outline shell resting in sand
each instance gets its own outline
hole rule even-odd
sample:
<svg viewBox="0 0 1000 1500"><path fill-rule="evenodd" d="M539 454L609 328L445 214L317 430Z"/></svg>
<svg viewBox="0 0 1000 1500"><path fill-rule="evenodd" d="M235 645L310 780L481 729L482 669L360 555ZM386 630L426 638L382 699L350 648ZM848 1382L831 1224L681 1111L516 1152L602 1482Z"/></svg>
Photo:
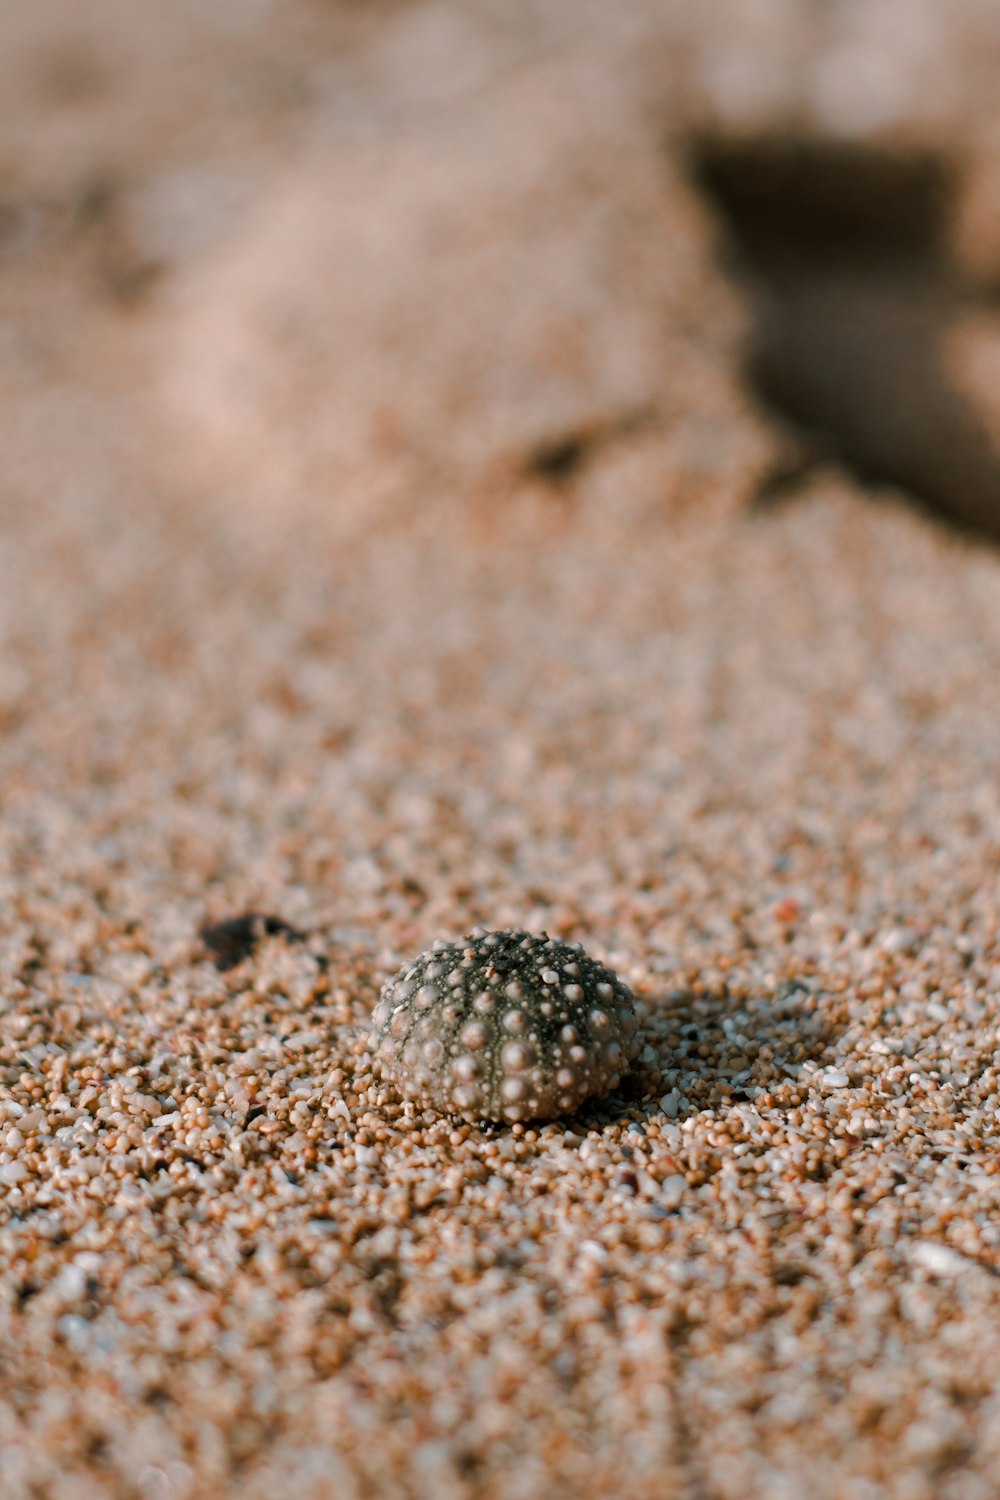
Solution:
<svg viewBox="0 0 1000 1500"><path fill-rule="evenodd" d="M491 932L478 927L457 943L440 941L397 974L384 987L373 1015L373 1047L385 1073L407 1098L465 1118L515 1122L572 1113L588 1098L602 1096L614 1088L640 1051L631 990L615 974L584 953L581 945L517 930Z"/></svg>

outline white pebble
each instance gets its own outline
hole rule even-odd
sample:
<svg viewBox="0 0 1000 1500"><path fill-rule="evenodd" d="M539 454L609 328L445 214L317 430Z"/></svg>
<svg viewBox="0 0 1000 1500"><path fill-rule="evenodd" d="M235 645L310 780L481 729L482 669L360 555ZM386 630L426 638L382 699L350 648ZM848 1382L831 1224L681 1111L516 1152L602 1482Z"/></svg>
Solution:
<svg viewBox="0 0 1000 1500"><path fill-rule="evenodd" d="M605 1261L609 1257L606 1249L600 1242L590 1239L585 1239L580 1243L579 1254L583 1257L599 1261Z"/></svg>
<svg viewBox="0 0 1000 1500"><path fill-rule="evenodd" d="M954 1276L971 1268L975 1263L947 1245L927 1240L916 1245L912 1252L912 1261L933 1275L942 1276Z"/></svg>
<svg viewBox="0 0 1000 1500"><path fill-rule="evenodd" d="M79 1264L71 1263L61 1269L53 1284L53 1292L61 1300L65 1302L73 1302L79 1300L83 1295L86 1289L87 1277L87 1270Z"/></svg>
<svg viewBox="0 0 1000 1500"><path fill-rule="evenodd" d="M665 1207L676 1207L683 1197L687 1189L687 1182L680 1173L666 1177L663 1181L661 1188L661 1199Z"/></svg>
<svg viewBox="0 0 1000 1500"><path fill-rule="evenodd" d="M917 943L917 934L911 929L904 926L898 926L883 932L880 936L880 946L884 952L891 954L898 954L911 952Z"/></svg>

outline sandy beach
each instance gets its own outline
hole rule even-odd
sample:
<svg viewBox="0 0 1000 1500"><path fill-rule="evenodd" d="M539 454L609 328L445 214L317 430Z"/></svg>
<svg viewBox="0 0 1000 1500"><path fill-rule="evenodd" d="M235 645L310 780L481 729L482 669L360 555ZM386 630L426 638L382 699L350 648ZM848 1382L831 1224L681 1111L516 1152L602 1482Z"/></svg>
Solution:
<svg viewBox="0 0 1000 1500"><path fill-rule="evenodd" d="M317 4L75 8L45 0L0 19L0 892L0 1496L18 1500L836 1500L996 1500L1000 1470L1000 574L988 467L971 533L954 526L970 468L945 473L939 512L843 454L808 447L747 381L747 348L762 317L722 212L691 174L689 142L801 133L894 160L930 151L954 179L946 242L913 276L936 317L935 375L985 454L999 438L1000 157L994 120L1000 25L983 5L725 5ZM544 931L581 944L634 990L642 1051L617 1091L568 1119L483 1127L407 1103L375 1065L368 1026L381 987L409 958L478 926ZM857 358L871 408L895 409L881 365ZM212 948L198 934L253 913Z"/></svg>

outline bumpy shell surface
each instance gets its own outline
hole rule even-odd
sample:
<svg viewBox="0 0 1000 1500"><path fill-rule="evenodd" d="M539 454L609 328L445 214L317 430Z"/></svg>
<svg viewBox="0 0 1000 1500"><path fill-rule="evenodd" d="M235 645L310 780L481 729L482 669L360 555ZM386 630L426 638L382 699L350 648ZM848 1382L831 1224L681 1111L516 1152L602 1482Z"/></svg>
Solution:
<svg viewBox="0 0 1000 1500"><path fill-rule="evenodd" d="M631 990L612 972L585 953L580 945L518 930L487 931L478 927L457 943L440 941L386 983L373 1015L373 1046L384 1072L407 1098L471 1120L518 1121L572 1113L588 1098L602 1096L615 1087L640 1049Z"/></svg>

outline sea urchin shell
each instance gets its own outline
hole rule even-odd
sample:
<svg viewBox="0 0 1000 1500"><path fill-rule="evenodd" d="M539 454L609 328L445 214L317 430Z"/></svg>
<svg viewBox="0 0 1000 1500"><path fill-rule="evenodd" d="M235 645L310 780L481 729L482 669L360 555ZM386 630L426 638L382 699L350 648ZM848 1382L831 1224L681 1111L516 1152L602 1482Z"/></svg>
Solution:
<svg viewBox="0 0 1000 1500"><path fill-rule="evenodd" d="M615 1087L640 1049L631 991L615 974L585 954L580 945L518 930L490 931L478 927L457 943L440 940L385 985L373 1015L373 1046L384 1072L407 1098L471 1120L518 1121L572 1113L589 1097L600 1097Z"/></svg>

